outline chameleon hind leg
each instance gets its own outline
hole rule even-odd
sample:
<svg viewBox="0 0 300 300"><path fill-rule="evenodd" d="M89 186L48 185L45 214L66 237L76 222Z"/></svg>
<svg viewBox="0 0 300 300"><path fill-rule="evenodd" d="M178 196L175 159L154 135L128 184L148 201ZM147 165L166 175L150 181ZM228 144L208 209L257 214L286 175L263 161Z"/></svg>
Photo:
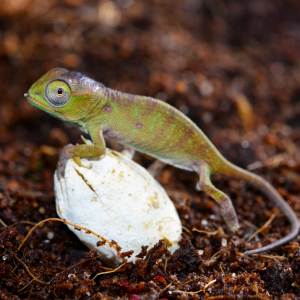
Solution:
<svg viewBox="0 0 300 300"><path fill-rule="evenodd" d="M122 151L120 152L127 157L132 160L135 154L135 150L134 149L130 147L125 145Z"/></svg>
<svg viewBox="0 0 300 300"><path fill-rule="evenodd" d="M199 188L207 193L219 204L220 208L220 212L224 220L231 231L236 231L239 227L239 225L234 207L233 206L230 198L224 193L216 188L212 183L210 177L211 173L208 164L204 162L198 164L195 170L199 175Z"/></svg>

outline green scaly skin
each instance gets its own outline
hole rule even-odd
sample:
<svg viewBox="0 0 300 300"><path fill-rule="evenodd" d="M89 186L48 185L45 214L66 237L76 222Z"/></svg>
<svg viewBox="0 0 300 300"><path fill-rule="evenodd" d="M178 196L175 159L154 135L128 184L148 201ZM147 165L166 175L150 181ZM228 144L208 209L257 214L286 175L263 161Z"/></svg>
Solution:
<svg viewBox="0 0 300 300"><path fill-rule="evenodd" d="M58 175L64 177L65 168L67 160L72 157L88 158L102 155L105 151L105 144L104 137L108 138L152 156L162 161L180 168L197 172L199 176L199 184L200 188L214 198L220 206L220 211L229 228L233 231L237 230L239 226L235 211L229 197L221 191L214 187L210 180L211 174L220 173L244 180L261 190L266 195L277 205L289 220L292 228L289 234L276 242L261 248L245 252L247 254L261 253L283 245L297 236L299 228L298 219L293 211L273 187L261 177L235 166L226 160L197 126L182 113L166 103L149 97L126 94L112 90L78 72L70 72L65 69L53 69L48 72L36 82L32 86L26 96L30 104L39 108L54 116L78 127L85 132L90 134L93 141L93 145L68 145L62 150L58 163Z"/></svg>

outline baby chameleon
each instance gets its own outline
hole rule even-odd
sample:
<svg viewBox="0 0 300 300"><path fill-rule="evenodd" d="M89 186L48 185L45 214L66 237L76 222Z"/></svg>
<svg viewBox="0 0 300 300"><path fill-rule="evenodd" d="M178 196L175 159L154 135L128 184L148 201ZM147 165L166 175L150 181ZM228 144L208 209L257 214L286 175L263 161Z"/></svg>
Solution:
<svg viewBox="0 0 300 300"><path fill-rule="evenodd" d="M262 178L238 167L226 160L198 127L182 113L166 103L149 97L127 94L110 89L78 72L70 72L66 69L58 68L49 71L36 82L25 95L29 103L47 112L52 115L78 127L92 137L93 145L68 145L64 147L60 155L58 165L58 173L63 178L67 160L75 156L82 158L89 158L102 155L105 151L105 144L104 137L108 138L147 154L176 167L198 173L200 189L207 193L219 204L221 213L228 227L233 231L237 230L239 226L236 214L230 198L211 183L210 176L217 173L228 175L238 179L244 180L260 190L275 203L291 223L291 232L283 238L265 247L245 252L247 254L261 253L273 249L286 243L297 236L299 228L299 222L294 212L274 188Z"/></svg>

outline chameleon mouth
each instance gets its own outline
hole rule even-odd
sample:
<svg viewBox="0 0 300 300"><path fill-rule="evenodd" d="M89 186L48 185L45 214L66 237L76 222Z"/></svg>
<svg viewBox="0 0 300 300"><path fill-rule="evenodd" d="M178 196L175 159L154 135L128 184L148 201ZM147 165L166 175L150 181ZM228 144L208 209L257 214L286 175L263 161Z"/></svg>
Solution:
<svg viewBox="0 0 300 300"><path fill-rule="evenodd" d="M36 105L36 106L41 107L47 110L49 110L49 109L53 111L55 111L55 109L49 106L47 106L43 104L36 100L27 93L24 93L24 97L26 97L28 101L29 102Z"/></svg>

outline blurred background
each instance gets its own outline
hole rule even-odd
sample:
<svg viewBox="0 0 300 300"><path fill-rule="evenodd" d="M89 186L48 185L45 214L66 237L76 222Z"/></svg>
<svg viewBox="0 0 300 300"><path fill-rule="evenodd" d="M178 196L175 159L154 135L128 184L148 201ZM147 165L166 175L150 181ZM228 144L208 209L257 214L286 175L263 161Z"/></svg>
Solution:
<svg viewBox="0 0 300 300"><path fill-rule="evenodd" d="M285 153L295 158L300 140L300 2L296 0L255 0L249 1L227 0L188 0L184 1L170 0L106 0L100 1L88 0L0 0L0 149L22 143L24 149L31 153L30 146L35 145L63 146L68 142L76 142L80 133L75 129L70 130L67 126L28 104L23 95L36 80L51 68L61 67L82 72L107 86L124 92L152 96L168 102L189 116L213 141L225 156L244 167L256 161L263 161L280 153Z"/></svg>

